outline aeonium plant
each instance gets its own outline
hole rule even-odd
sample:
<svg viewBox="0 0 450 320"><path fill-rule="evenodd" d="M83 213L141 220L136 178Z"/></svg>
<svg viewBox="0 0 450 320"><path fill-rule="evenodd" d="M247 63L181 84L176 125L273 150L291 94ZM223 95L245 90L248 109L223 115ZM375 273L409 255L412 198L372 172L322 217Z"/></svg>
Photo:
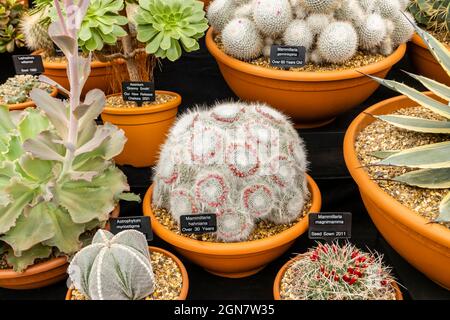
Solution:
<svg viewBox="0 0 450 320"><path fill-rule="evenodd" d="M69 100L60 100L52 97L46 92L40 89L33 89L30 94L38 109L28 109L22 112L8 112L8 108L0 106L0 245L8 263L16 271L23 271L38 259L44 259L56 255L72 255L82 248L82 242L79 237L86 232L103 226L119 200L139 201L136 195L128 193L129 189L125 175L114 165L112 158L122 151L126 139L123 132L111 124L96 125L95 120L105 105L105 96L102 91L95 89L87 93L84 101L80 100L81 91L90 73L90 57L79 57L77 36L82 22L76 17L83 17L89 4L89 0L81 0L71 16L67 17L63 15L59 2L55 1L55 6L59 19L49 26L49 36L63 52L68 61L68 75L71 91L58 87L68 95ZM40 79L54 85L58 85L44 76Z"/></svg>

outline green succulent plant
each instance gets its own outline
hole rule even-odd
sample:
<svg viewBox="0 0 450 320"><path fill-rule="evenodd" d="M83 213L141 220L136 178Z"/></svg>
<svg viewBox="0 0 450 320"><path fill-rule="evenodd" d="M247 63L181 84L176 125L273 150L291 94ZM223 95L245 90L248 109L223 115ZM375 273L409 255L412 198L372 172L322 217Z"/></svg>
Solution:
<svg viewBox="0 0 450 320"><path fill-rule="evenodd" d="M431 189L445 189L450 188L450 141L436 143L401 151L385 151L372 154L382 159L377 165L399 166L417 169L399 176L393 180L412 186ZM441 134L450 135L450 107L448 103L444 103L404 84L393 81L372 77L379 83L408 97L422 106L447 119L446 121L438 121L400 115L387 115L375 116L379 119L400 128L420 133ZM446 47L430 34L416 26L416 31L427 45L432 53L450 76L450 53ZM409 74L440 98L446 101L450 101L450 87L422 76ZM441 202L436 222L450 222L450 193L448 193Z"/></svg>
<svg viewBox="0 0 450 320"><path fill-rule="evenodd" d="M15 0L3 0L0 4L0 53L7 52L13 52L16 47L24 47L24 35L20 32L18 27L20 22L20 19L23 14L25 9L22 3L19 3Z"/></svg>
<svg viewBox="0 0 450 320"><path fill-rule="evenodd" d="M146 44L146 52L154 55L159 58L168 58L171 62L179 59L182 53L182 48L187 52L195 51L199 49L198 39L202 37L207 29L208 25L203 8L203 2L195 0L139 0L139 6L136 18L137 28L137 39Z"/></svg>
<svg viewBox="0 0 450 320"><path fill-rule="evenodd" d="M440 33L444 33L446 38L450 35L450 0L412 0L409 5L408 9L412 14L417 22L428 30L433 31Z"/></svg>

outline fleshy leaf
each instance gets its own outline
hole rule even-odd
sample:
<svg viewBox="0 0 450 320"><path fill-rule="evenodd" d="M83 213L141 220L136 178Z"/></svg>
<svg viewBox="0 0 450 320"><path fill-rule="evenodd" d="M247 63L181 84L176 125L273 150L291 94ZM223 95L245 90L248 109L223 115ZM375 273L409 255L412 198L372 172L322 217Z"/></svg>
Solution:
<svg viewBox="0 0 450 320"><path fill-rule="evenodd" d="M42 160L49 160L60 161L60 162L64 161L62 154L64 152L63 148L60 144L53 142L59 137L57 137L49 131L44 131L35 138L26 140L23 144L24 149L32 154L36 157Z"/></svg>
<svg viewBox="0 0 450 320"><path fill-rule="evenodd" d="M435 189L439 189L450 188L450 168L439 168L437 169L425 169L413 171L402 175L395 178L394 180L403 183L407 184L411 186L416 186L422 188Z"/></svg>
<svg viewBox="0 0 450 320"><path fill-rule="evenodd" d="M423 76L417 75L404 71L408 75L422 83L425 87L441 98L447 101L450 101L450 87L447 86L434 80L427 78Z"/></svg>
<svg viewBox="0 0 450 320"><path fill-rule="evenodd" d="M440 213L437 219L435 220L438 222L450 222L450 191L444 198L439 207Z"/></svg>
<svg viewBox="0 0 450 320"><path fill-rule="evenodd" d="M34 109L28 109L23 112L24 116L20 121L18 125L20 136L22 141L24 141L31 138L35 138L41 132L49 129L49 123L48 119L41 114L38 110Z"/></svg>
<svg viewBox="0 0 450 320"><path fill-rule="evenodd" d="M375 116L376 118L386 122L400 128L412 131L426 133L433 133L450 134L450 121L440 121L424 119L419 118L415 117L400 115L382 115L380 116Z"/></svg>
<svg viewBox="0 0 450 320"><path fill-rule="evenodd" d="M21 257L16 257L11 248L8 252L7 257L7 263L13 266L14 271L19 272L23 272L28 266L33 265L36 259L44 259L50 257L52 252L52 248L39 244L26 251L22 252Z"/></svg>
<svg viewBox="0 0 450 320"><path fill-rule="evenodd" d="M369 155L380 159L384 159L395 154L399 152L400 151L376 151L369 153Z"/></svg>
<svg viewBox="0 0 450 320"><path fill-rule="evenodd" d="M64 33L63 27L59 21L55 21L50 24L48 30L48 34L53 41L62 51L66 57L71 57L73 52L77 52L77 40L68 35Z"/></svg>

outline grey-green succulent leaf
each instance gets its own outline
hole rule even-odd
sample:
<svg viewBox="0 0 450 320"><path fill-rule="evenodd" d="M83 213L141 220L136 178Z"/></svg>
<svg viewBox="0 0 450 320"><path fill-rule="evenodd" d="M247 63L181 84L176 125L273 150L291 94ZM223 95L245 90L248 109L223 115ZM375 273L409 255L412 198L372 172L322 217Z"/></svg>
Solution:
<svg viewBox="0 0 450 320"><path fill-rule="evenodd" d="M34 264L35 260L48 258L52 253L52 249L53 248L39 244L26 251L22 252L21 256L15 256L13 250L10 248L6 257L8 264L13 266L14 271L18 272L22 272L29 266Z"/></svg>
<svg viewBox="0 0 450 320"><path fill-rule="evenodd" d="M447 101L450 101L450 87L449 87L434 80L418 75L404 71L408 75L422 83L425 87L431 91L439 97Z"/></svg>
<svg viewBox="0 0 450 320"><path fill-rule="evenodd" d="M64 148L61 144L57 142L58 137L50 131L43 131L34 138L29 139L23 142L23 146L24 150L31 153L35 157L42 160L49 160L63 162L64 160Z"/></svg>
<svg viewBox="0 0 450 320"><path fill-rule="evenodd" d="M441 189L450 188L450 168L440 168L436 169L423 169L410 172L399 176L394 179L396 181L407 184L411 186L416 186L421 188L436 189Z"/></svg>
<svg viewBox="0 0 450 320"><path fill-rule="evenodd" d="M436 222L449 222L450 220L450 191L444 198L441 203L439 209L439 215L436 220Z"/></svg>
<svg viewBox="0 0 450 320"><path fill-rule="evenodd" d="M427 133L446 134L450 134L450 121L440 121L424 119L416 117L407 116L401 115L383 115L379 116L375 116L376 118L391 124L397 127L408 130L418 132Z"/></svg>
<svg viewBox="0 0 450 320"><path fill-rule="evenodd" d="M369 155L375 157L379 159L384 159L397 153L401 151L396 150L398 151L378 151L370 152Z"/></svg>

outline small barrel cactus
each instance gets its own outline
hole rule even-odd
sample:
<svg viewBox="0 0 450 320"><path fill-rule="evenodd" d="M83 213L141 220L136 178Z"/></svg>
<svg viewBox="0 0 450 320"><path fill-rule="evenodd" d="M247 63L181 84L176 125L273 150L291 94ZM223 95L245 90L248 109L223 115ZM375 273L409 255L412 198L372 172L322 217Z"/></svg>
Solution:
<svg viewBox="0 0 450 320"><path fill-rule="evenodd" d="M89 299L94 300L141 300L153 293L155 285L153 270L150 261L150 257L146 239L143 234L135 230L126 230L115 235L105 230L98 230L93 239L92 244L84 248L76 254L70 264L68 270L72 283L76 289Z"/></svg>
<svg viewBox="0 0 450 320"><path fill-rule="evenodd" d="M233 17L235 12L237 8L233 0L214 0L209 6L207 12L207 18L210 24L216 31L221 32Z"/></svg>
<svg viewBox="0 0 450 320"><path fill-rule="evenodd" d="M394 280L388 267L383 264L382 256L376 253L366 253L359 250L353 245L347 243L343 245L333 244L321 244L296 257L285 273L281 281L281 298L287 300L395 300Z"/></svg>
<svg viewBox="0 0 450 320"><path fill-rule="evenodd" d="M298 218L309 195L306 179L307 161L303 142L285 116L264 104L222 103L207 111L194 111L182 116L171 130L166 143L162 148L159 162L155 171L153 201L155 207L169 210L175 221L179 221L180 215L192 215L202 213L217 213L218 228L217 239L226 242L245 241L251 233L256 221L263 219L279 224L289 223Z"/></svg>
<svg viewBox="0 0 450 320"><path fill-rule="evenodd" d="M332 18L330 15L322 14L313 14L309 16L308 16L306 20L307 25L315 37L315 35L317 35L321 34L324 29L332 22Z"/></svg>
<svg viewBox="0 0 450 320"><path fill-rule="evenodd" d="M227 24L222 33L222 39L225 52L235 57L243 60L247 60L255 58L259 56L263 47L262 39L256 28L256 27L252 21L246 18L236 18Z"/></svg>
<svg viewBox="0 0 450 320"><path fill-rule="evenodd" d="M253 6L253 19L258 29L262 33L267 36L275 37L281 35L286 29L293 18L292 10L290 4L288 0L279 0L275 1L271 0L257 0Z"/></svg>
<svg viewBox="0 0 450 320"><path fill-rule="evenodd" d="M51 87L47 84L40 82L38 76L28 75L16 75L16 76L9 78L4 84L0 85L0 103L7 104L16 104L23 103L29 100L29 95L31 91L35 88L43 89L49 93L52 91Z"/></svg>
<svg viewBox="0 0 450 320"><path fill-rule="evenodd" d="M353 26L347 22L335 22L331 24L323 31L318 40L317 46L321 56L328 62L338 64L343 63L351 59L356 52L358 45L358 36Z"/></svg>
<svg viewBox="0 0 450 320"><path fill-rule="evenodd" d="M383 19L380 15L376 14L372 14L367 17L364 23L361 24L357 29L359 41L360 46L365 49L368 50L378 47L386 37L387 31L386 25Z"/></svg>
<svg viewBox="0 0 450 320"><path fill-rule="evenodd" d="M401 12L399 0L375 0L375 2L374 7L376 12L380 13L380 15L384 18L388 19L392 19L398 16Z"/></svg>
<svg viewBox="0 0 450 320"><path fill-rule="evenodd" d="M313 39L313 34L308 25L304 20L294 20L288 27L284 35L283 39L285 44L291 46L303 46L308 50L312 47L314 38Z"/></svg>
<svg viewBox="0 0 450 320"><path fill-rule="evenodd" d="M338 8L341 3L341 0L302 0L304 7L314 13L331 13L336 9Z"/></svg>

